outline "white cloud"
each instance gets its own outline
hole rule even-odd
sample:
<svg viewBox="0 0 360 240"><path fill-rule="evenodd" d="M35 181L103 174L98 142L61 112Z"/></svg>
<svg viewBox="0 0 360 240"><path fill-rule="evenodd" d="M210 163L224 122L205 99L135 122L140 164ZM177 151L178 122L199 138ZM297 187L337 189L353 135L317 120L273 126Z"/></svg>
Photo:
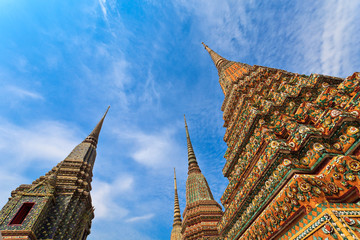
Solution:
<svg viewBox="0 0 360 240"><path fill-rule="evenodd" d="M125 221L127 222L135 222L148 220L154 217L156 215L152 214L148 214L146 215L135 217L129 218L129 219Z"/></svg>
<svg viewBox="0 0 360 240"><path fill-rule="evenodd" d="M11 191L16 189L20 184L31 183L35 179L28 179L29 171L32 168L47 168L48 170L58 162L64 159L70 152L80 141L75 137L75 131L70 127L58 122L46 121L42 121L33 125L27 126L20 126L0 119L0 162L1 166L0 171L0 206L4 205L10 195Z"/></svg>
<svg viewBox="0 0 360 240"><path fill-rule="evenodd" d="M29 182L29 180L19 173L12 171L10 171L2 166L0 170L0 207L4 206L6 202L8 197L10 197L11 193L11 191L15 190L20 184L25 184L23 183Z"/></svg>
<svg viewBox="0 0 360 240"><path fill-rule="evenodd" d="M164 128L157 133L146 133L137 131L133 131L127 134L122 133L121 137L123 137L131 141L134 148L131 152L131 156L135 161L148 167L156 169L163 168L168 168L172 164L173 164L180 158L181 154L181 149L175 139L176 127L168 127Z"/></svg>
<svg viewBox="0 0 360 240"><path fill-rule="evenodd" d="M12 159L12 165L20 165L25 162L29 163L35 160L50 164L63 160L80 141L75 135L75 131L70 127L59 122L51 121L42 121L29 126L19 126L0 119L0 154Z"/></svg>
<svg viewBox="0 0 360 240"><path fill-rule="evenodd" d="M120 219L127 215L129 211L119 205L119 201L117 201L117 197L122 194L129 191L133 188L133 181L134 183L133 177L129 176L124 176L117 178L114 182L110 183L105 182L98 179L94 179L92 195L94 203L96 218L102 219L106 218L107 219L111 219L116 218Z"/></svg>

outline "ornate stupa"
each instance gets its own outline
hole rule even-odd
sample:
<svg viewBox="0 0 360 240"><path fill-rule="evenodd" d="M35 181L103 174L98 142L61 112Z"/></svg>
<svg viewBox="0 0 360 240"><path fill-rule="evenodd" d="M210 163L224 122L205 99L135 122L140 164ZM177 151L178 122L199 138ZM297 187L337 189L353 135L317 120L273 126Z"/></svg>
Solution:
<svg viewBox="0 0 360 240"><path fill-rule="evenodd" d="M204 44L205 48L209 53L218 71L220 84L225 96L222 107L225 131L224 140L228 147L225 155L226 163L221 173L230 181L221 198L225 211L217 226L221 239L282 239L360 239L360 214L359 199L360 182L359 178L360 168L360 73L355 73L345 79L317 74L306 75L293 73L278 69L254 65L254 66L227 60L216 53Z"/></svg>
<svg viewBox="0 0 360 240"><path fill-rule="evenodd" d="M12 191L9 200L0 212L0 230L4 240L29 240L52 239L56 240L63 239L85 240L90 233L91 222L94 217L94 210L90 194L93 168L95 162L97 145L100 131L108 109L94 129L84 141L75 147L69 155L49 172L37 179L31 184L20 185L16 190Z"/></svg>
<svg viewBox="0 0 360 240"><path fill-rule="evenodd" d="M183 214L182 233L182 239L186 240L195 239L216 239L219 235L216 227L222 215L222 211L221 207L214 199L208 184L198 165L193 148L190 138L187 123L184 115L186 133L188 154L188 177L186 183L186 207Z"/></svg>
<svg viewBox="0 0 360 240"><path fill-rule="evenodd" d="M174 190L175 194L174 199L174 215L173 228L171 234L171 240L181 240L182 235L181 234L181 226L182 224L180 211L178 194L177 189L176 175L175 168L174 169Z"/></svg>

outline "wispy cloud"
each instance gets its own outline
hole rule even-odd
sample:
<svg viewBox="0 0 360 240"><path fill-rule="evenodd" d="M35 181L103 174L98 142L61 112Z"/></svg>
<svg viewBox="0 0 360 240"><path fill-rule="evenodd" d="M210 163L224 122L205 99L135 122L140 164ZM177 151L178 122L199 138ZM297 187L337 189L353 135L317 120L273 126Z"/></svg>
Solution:
<svg viewBox="0 0 360 240"><path fill-rule="evenodd" d="M141 97L140 95L140 99L146 106L154 104L159 103L160 99L160 95L156 88L155 81L154 77L151 71L151 67L150 69L149 67L146 82L143 89L143 93Z"/></svg>
<svg viewBox="0 0 360 240"><path fill-rule="evenodd" d="M350 75L350 71L353 67L354 61L360 60L359 56L353 55L353 51L357 48L358 41L354 37L360 30L359 22L360 18L358 10L360 9L360 1L339 1L333 0L331 1L324 1L322 6L317 10L317 14L320 18L322 22L319 29L312 28L312 30L318 31L322 34L320 39L321 45L319 50L320 62L320 68L324 73L337 76L346 74ZM357 60L351 56L356 56Z"/></svg>
<svg viewBox="0 0 360 240"><path fill-rule="evenodd" d="M102 11L105 18L106 20L107 18L107 13L106 4L106 0L98 0L100 6Z"/></svg>
<svg viewBox="0 0 360 240"><path fill-rule="evenodd" d="M308 73L314 72L343 77L352 74L353 71L359 67L360 53L357 46L358 42L356 36L360 30L360 25L355 23L360 22L360 16L358 12L360 8L360 2L351 0L341 1L332 0L330 1L322 1L315 3L298 3L295 9L306 9L306 11L297 11L293 16L292 24L288 25L287 32L294 37L292 56L295 60L294 64L302 71ZM292 54L289 51L288 55Z"/></svg>
<svg viewBox="0 0 360 240"><path fill-rule="evenodd" d="M3 90L19 98L25 99L23 98L29 98L41 100L44 100L44 97L38 93L33 91L27 90L24 89L16 86L8 85L3 88Z"/></svg>
<svg viewBox="0 0 360 240"><path fill-rule="evenodd" d="M127 222L135 222L148 220L154 217L156 215L152 214L146 214L148 215L139 216L130 218L125 221Z"/></svg>
<svg viewBox="0 0 360 240"><path fill-rule="evenodd" d="M240 1L230 0L226 1L220 0L209 1L205 0L200 0L196 1L192 0L172 0L178 9L178 14L184 18L190 17L195 19L196 23L196 31L200 31L201 35L206 37L201 40L213 45L218 49L227 52L235 51L240 45L244 51L243 47L249 44L246 37L248 31L254 27L248 14L247 9L253 5L251 1Z"/></svg>
<svg viewBox="0 0 360 240"><path fill-rule="evenodd" d="M335 0L314 2L300 1L293 3L287 3L276 11L272 8L277 4L271 3L258 3L254 1L237 1L229 0L223 1L217 0L213 1L173 0L180 16L184 18L194 18L198 21L193 26L196 35L203 36L203 40L217 51L225 56L232 57L236 60L240 60L247 56L257 59L257 64L270 66L283 62L283 66L297 72L308 73L312 72L338 76L346 76L351 74L354 70L359 68L360 53L358 47L357 35L360 30L360 25L355 23L360 22L360 16L358 12L360 8L360 2L352 0L339 1Z"/></svg>

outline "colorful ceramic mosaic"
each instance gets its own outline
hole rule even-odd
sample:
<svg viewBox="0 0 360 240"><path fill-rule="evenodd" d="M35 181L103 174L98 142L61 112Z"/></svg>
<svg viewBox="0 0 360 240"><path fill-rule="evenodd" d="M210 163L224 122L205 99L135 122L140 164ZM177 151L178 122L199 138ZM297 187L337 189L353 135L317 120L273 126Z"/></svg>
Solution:
<svg viewBox="0 0 360 240"><path fill-rule="evenodd" d="M226 129L224 140L228 147L225 156L226 162L222 172L230 182L220 200L226 209L218 225L219 234L224 239L279 239L286 235L290 239L357 239L360 225L356 216L340 220L351 226L348 234L337 230L337 225L328 220L324 221L315 228L302 225L303 229L298 227L290 232L287 230L298 223L319 206L325 206L320 214L324 215L329 207L325 203L352 203L360 200L359 190L360 154L360 73L355 73L345 79L315 74L309 76L292 73L282 70L259 66L251 66L226 60L204 44L218 70L220 84L225 95L225 99L222 107L224 122ZM354 211L360 210L359 204L352 204L350 208ZM303 238L292 238L296 234L302 234Z"/></svg>
<svg viewBox="0 0 360 240"><path fill-rule="evenodd" d="M24 240L55 239L53 240L67 239L86 239L90 232L91 222L94 217L94 208L93 208L90 194L92 177L92 171L96 156L96 148L99 135L106 113L103 117L93 131L84 141L74 148L67 158L66 158L44 176L40 177L31 184L27 185L20 185L16 190L11 193L11 197L0 212L0 230L4 240L20 239ZM25 206L33 206L27 208L27 211Z"/></svg>
<svg viewBox="0 0 360 240"><path fill-rule="evenodd" d="M182 239L187 240L204 239L214 240L219 238L219 234L217 230L217 225L222 215L222 211L221 207L214 199L207 182L198 165L190 138L187 125L185 119L185 124L187 140L188 156L188 176L186 184L186 207L183 214L182 231L181 230ZM175 223L175 214L174 216L174 225Z"/></svg>

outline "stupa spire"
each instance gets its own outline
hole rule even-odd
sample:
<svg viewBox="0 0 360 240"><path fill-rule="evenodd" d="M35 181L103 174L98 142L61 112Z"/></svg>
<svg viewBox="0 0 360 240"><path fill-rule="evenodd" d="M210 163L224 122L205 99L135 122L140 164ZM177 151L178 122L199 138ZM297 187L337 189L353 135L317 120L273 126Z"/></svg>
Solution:
<svg viewBox="0 0 360 240"><path fill-rule="evenodd" d="M103 122L109 108L96 126L86 139L74 148L71 153L44 176L41 176L30 184L23 184L11 193L11 197L6 205L0 212L0 230L6 239L60 239L66 236L66 239L86 239L90 232L91 222L94 217L94 210L90 194L93 172L92 172L96 157L96 147Z"/></svg>
<svg viewBox="0 0 360 240"><path fill-rule="evenodd" d="M184 113L184 118L186 134L187 141L188 157L188 169L189 171L193 170L197 170L200 171L193 148L189 134L188 128L185 116L185 114Z"/></svg>
<svg viewBox="0 0 360 240"><path fill-rule="evenodd" d="M210 48L203 42L202 43L205 48L209 53L215 65L218 70L219 74L220 74L221 71L223 66L227 63L229 62L229 61L218 54Z"/></svg>
<svg viewBox="0 0 360 240"><path fill-rule="evenodd" d="M174 190L175 194L174 203L174 221L173 226L177 225L181 226L181 217L179 203L177 188L176 176L176 172L174 167Z"/></svg>
<svg viewBox="0 0 360 240"><path fill-rule="evenodd" d="M220 206L214 199L206 179L201 172L196 159L191 142L187 125L186 120L184 115L188 152L188 175L186 183L186 206L183 214L182 231L181 229L182 236L181 240L210 239L217 239L219 236L217 229L217 225L222 215L222 211Z"/></svg>
<svg viewBox="0 0 360 240"><path fill-rule="evenodd" d="M85 142L89 142L93 144L96 148L99 136L103 123L104 120L110 107L109 105L105 113L101 119L90 134L89 135L84 141Z"/></svg>

